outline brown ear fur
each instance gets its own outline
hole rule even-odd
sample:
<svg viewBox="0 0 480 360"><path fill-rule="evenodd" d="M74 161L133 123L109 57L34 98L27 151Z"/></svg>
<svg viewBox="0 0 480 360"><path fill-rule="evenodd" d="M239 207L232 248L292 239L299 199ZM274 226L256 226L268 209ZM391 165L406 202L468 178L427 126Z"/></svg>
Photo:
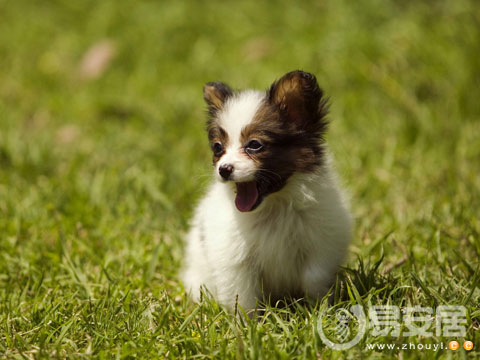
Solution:
<svg viewBox="0 0 480 360"><path fill-rule="evenodd" d="M203 96L208 106L209 111L213 116L217 111L221 110L225 102L229 97L233 95L233 91L228 85L221 82L209 82L203 86Z"/></svg>
<svg viewBox="0 0 480 360"><path fill-rule="evenodd" d="M323 91L319 88L315 75L298 70L288 73L272 84L268 92L268 96L269 102L276 105L282 113L284 113L289 120L294 122L298 128L310 131L320 131L319 125L322 129L325 122L324 118L328 110L327 102L323 97Z"/></svg>

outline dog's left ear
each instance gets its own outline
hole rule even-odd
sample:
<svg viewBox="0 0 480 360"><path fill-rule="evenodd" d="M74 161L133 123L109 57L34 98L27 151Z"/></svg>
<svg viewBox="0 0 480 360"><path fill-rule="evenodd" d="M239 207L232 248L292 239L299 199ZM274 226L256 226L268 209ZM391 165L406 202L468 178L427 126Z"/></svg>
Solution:
<svg viewBox="0 0 480 360"><path fill-rule="evenodd" d="M209 82L203 86L203 96L208 106L209 111L212 115L218 111L221 110L226 100L233 95L233 91L227 84L220 82Z"/></svg>
<svg viewBox="0 0 480 360"><path fill-rule="evenodd" d="M326 101L323 98L323 91L319 88L315 75L298 70L288 73L272 84L267 94L270 103L274 104L287 116L288 120L293 121L298 127L308 130L310 126L322 121L327 111Z"/></svg>

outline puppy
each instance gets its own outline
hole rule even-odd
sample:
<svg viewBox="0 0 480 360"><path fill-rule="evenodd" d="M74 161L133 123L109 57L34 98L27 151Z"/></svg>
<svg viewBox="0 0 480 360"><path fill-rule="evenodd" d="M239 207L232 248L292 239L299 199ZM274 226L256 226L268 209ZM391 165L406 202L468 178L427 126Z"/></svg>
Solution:
<svg viewBox="0 0 480 360"><path fill-rule="evenodd" d="M186 253L182 277L185 288L198 301L202 285L221 303L232 311L237 303L246 311L256 308L257 300L276 300L288 297L298 298L307 297L320 298L325 295L332 283L336 270L344 258L352 235L352 219L347 202L338 185L325 144L324 135L327 128L327 103L314 75L301 71L294 71L286 74L272 85L266 92L249 90L235 92L225 83L211 82L204 85L203 94L208 107L209 117L207 125L208 137L213 154L215 180L197 207L187 239Z"/></svg>

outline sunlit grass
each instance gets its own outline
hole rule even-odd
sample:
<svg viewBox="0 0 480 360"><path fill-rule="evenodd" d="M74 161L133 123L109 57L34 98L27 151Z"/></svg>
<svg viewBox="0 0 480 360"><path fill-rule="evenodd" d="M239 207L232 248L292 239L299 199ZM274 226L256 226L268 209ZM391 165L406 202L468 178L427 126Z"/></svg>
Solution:
<svg viewBox="0 0 480 360"><path fill-rule="evenodd" d="M339 276L330 301L340 306L378 304L409 306L465 305L469 312L467 338L480 345L479 274L480 242L480 7L475 0L446 1L278 2L274 4L176 1L166 2L27 2L0 1L0 353L8 358L119 357L304 358L415 357L431 355L449 358L451 352L365 351L365 343L405 341L423 343L451 340L439 338L377 338L367 335L364 341L344 354L327 349L316 333L319 311L328 304L282 308L268 307L260 321L229 316L208 295L198 306L185 297L177 276L182 261L183 240L193 208L210 178L210 156L204 132L204 107L200 90L206 81L223 80L235 87L265 88L283 73L298 68L314 73L331 100L331 125L328 141L340 173L350 193L356 220L355 238L346 267ZM82 67L87 51L101 42L109 44L110 57L98 74L86 75Z"/></svg>

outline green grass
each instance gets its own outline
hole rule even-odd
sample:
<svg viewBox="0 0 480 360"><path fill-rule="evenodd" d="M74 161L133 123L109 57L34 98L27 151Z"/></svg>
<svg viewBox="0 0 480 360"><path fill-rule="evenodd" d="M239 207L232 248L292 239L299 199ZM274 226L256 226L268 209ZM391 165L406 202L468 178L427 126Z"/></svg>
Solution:
<svg viewBox="0 0 480 360"><path fill-rule="evenodd" d="M318 307L268 308L261 320L244 321L227 314L208 296L198 306L186 298L177 276L182 261L183 241L192 211L210 177L210 156L204 131L204 106L200 89L206 81L223 80L238 88L251 87L264 88L285 72L298 68L313 72L331 99L331 127L328 138L338 169L350 193L356 221L355 239L333 300L340 306L378 304L409 306L466 305L469 314L466 338L480 347L480 215L480 6L477 0L437 1L378 1L278 2L274 4L178 1L53 1L45 2L0 0L0 358L63 358L67 357L126 358L364 358L467 358L466 351L366 351L367 343L437 343L451 338L380 338L367 335L362 343L343 353L327 349L317 334ZM87 79L78 72L82 57L91 46L107 38L116 54L100 77Z"/></svg>

